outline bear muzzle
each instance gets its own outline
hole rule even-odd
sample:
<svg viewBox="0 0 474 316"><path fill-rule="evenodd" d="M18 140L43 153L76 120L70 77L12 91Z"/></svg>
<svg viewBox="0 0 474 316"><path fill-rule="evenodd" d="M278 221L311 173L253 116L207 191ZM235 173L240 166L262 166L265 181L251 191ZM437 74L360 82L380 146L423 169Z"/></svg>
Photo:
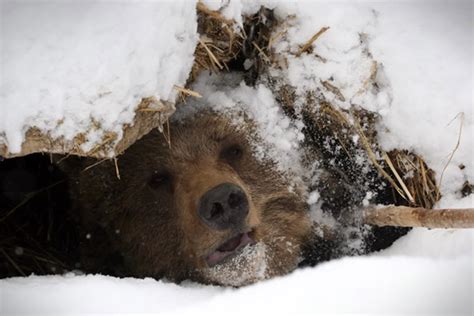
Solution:
<svg viewBox="0 0 474 316"><path fill-rule="evenodd" d="M225 230L229 229L234 231L240 230L244 225L247 216L249 212L249 203L246 194L240 186L230 183L222 183L207 191L201 198L199 202L198 211L199 218L210 228L218 230Z"/></svg>
<svg viewBox="0 0 474 316"><path fill-rule="evenodd" d="M237 254L243 249L248 246L254 245L256 242L251 236L251 232L244 232L246 233L241 233L231 238L222 244L216 249L209 254L206 258L206 262L209 267L212 267L216 265L221 263Z"/></svg>

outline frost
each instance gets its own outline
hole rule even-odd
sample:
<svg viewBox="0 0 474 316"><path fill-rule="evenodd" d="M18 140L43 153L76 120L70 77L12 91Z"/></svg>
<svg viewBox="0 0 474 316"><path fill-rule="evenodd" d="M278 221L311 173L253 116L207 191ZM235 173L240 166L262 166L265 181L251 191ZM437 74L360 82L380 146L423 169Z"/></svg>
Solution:
<svg viewBox="0 0 474 316"><path fill-rule="evenodd" d="M362 205L366 207L370 205L370 202L374 195L373 192L368 191L366 194L366 195L363 201L362 200Z"/></svg>
<svg viewBox="0 0 474 316"><path fill-rule="evenodd" d="M211 75L203 74L194 82L193 89L201 94L203 98L199 100L193 100L175 114L174 119L181 119L195 113L204 108L210 108L218 112L223 113L231 119L236 126L243 126L244 121L249 119L257 125L256 131L259 141L254 143L254 155L260 159L264 158L276 161L278 169L284 173L290 173L296 178L303 176L300 153L300 142L304 137L301 131L302 125L294 123L285 116L270 89L261 84L255 87L246 86L240 75L231 74L227 75Z"/></svg>
<svg viewBox="0 0 474 316"><path fill-rule="evenodd" d="M309 195L307 202L307 204L311 205L316 203L319 200L320 196L319 192L317 191L312 191Z"/></svg>

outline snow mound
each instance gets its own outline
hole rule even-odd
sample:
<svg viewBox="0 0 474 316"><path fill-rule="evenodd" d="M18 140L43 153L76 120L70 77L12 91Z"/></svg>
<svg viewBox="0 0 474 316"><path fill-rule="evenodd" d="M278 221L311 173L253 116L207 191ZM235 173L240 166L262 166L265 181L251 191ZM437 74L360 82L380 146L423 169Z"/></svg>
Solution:
<svg viewBox="0 0 474 316"><path fill-rule="evenodd" d="M53 147L55 152L67 152L93 156L115 156L115 147L124 136L124 132L135 124L142 124L129 131L131 139L121 146L121 150L146 132L164 122L173 111L177 92L174 85L183 86L187 79L194 60L193 54L197 40L197 29L195 1L180 1L171 2L140 1L128 3L118 2L98 2L76 3L68 1L42 2L38 3L27 1L2 1L1 8L2 29L1 34L0 120L0 156L26 154L31 151L48 150L47 146ZM141 105L151 107L156 112L147 112L153 119L135 120L137 107L147 97L155 101ZM50 143L35 144L35 138L46 137Z"/></svg>
<svg viewBox="0 0 474 316"><path fill-rule="evenodd" d="M418 229L396 242L392 250L365 257L345 258L315 267L299 270L287 276L265 281L240 289L206 286L190 283L179 285L148 279L140 280L128 278L123 279L101 276L72 276L74 275L0 279L0 311L2 315L19 314L29 314L106 313L165 313L169 315L184 315L197 312L208 315L253 313L285 315L327 313L362 313L368 315L393 314L420 314L465 315L472 313L473 281L473 254L474 230L455 231ZM422 255L419 250L409 251L409 245L416 244L423 240ZM454 252L450 249L453 244L462 245Z"/></svg>

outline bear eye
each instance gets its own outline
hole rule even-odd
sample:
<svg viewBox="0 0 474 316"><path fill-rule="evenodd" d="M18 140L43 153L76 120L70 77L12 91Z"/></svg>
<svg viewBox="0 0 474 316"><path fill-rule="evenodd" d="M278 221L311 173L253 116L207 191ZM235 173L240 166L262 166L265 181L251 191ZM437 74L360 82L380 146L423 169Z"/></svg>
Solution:
<svg viewBox="0 0 474 316"><path fill-rule="evenodd" d="M171 175L167 172L155 172L150 178L148 181L148 184L151 188L156 189L160 188L161 187L170 183L171 179Z"/></svg>
<svg viewBox="0 0 474 316"><path fill-rule="evenodd" d="M220 154L220 158L226 160L233 161L238 160L242 157L243 153L243 149L240 145L236 144L235 144L228 146L223 149Z"/></svg>

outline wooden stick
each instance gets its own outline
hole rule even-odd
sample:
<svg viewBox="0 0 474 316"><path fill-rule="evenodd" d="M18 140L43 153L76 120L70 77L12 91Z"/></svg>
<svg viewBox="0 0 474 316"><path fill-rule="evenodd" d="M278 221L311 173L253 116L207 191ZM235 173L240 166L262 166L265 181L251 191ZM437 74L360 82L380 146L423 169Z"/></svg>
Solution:
<svg viewBox="0 0 474 316"><path fill-rule="evenodd" d="M474 208L458 209L435 209L415 208L403 206L392 206L394 205L380 208L368 208L364 210L364 219L365 223L378 226L416 227L437 228L474 228Z"/></svg>

